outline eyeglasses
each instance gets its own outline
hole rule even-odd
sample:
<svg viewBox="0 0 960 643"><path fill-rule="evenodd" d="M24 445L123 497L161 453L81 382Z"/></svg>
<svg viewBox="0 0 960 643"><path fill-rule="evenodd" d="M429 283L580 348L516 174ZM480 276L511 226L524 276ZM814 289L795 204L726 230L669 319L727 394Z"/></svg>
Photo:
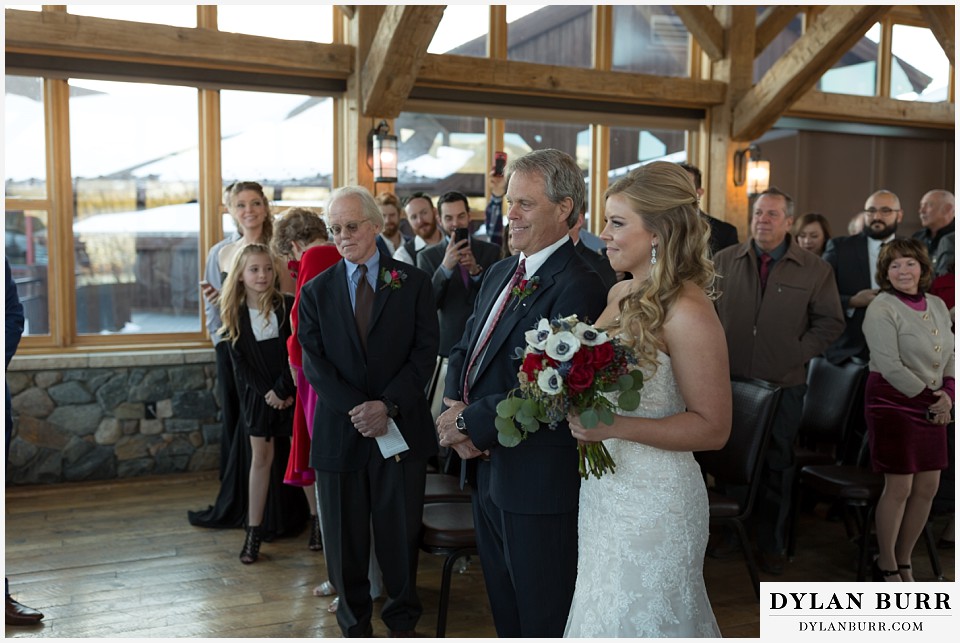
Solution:
<svg viewBox="0 0 960 643"><path fill-rule="evenodd" d="M865 213L871 216L875 215L879 213L883 216L888 216L893 213L902 211L899 209L894 209L887 207L878 208L872 207L864 210Z"/></svg>
<svg viewBox="0 0 960 643"><path fill-rule="evenodd" d="M357 233L362 225L369 222L368 218L349 222L343 225L335 224L328 226L329 229L333 236L341 236L344 231L348 232L351 236Z"/></svg>

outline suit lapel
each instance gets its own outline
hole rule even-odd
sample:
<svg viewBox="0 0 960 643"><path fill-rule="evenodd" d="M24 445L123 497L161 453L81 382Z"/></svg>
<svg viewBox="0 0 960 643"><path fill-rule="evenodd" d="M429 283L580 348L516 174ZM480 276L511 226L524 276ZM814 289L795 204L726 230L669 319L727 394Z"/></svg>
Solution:
<svg viewBox="0 0 960 643"><path fill-rule="evenodd" d="M383 312L390 293L393 289L386 286L381 276L384 270L389 271L395 269L402 271L402 266L398 266L398 262L393 261L381 252L379 262L380 270L375 283L375 294L374 303L368 330L368 336L375 326Z"/></svg>
<svg viewBox="0 0 960 643"><path fill-rule="evenodd" d="M481 292L483 299L478 299L476 307L476 311L486 311L482 318L477 318L474 325L472 336L470 340L467 362L468 364L471 357L475 351L478 344L488 316L493 313L493 308L497 302L497 298L509 282L516 270L519 258L515 260L502 262L505 267L504 274L497 278L498 284L495 288L488 289L486 292Z"/></svg>
<svg viewBox="0 0 960 643"><path fill-rule="evenodd" d="M859 241L856 245L856 263L859 274L859 282L865 284L865 288L870 288L872 283L870 272L871 271L868 247L869 243L866 236L861 233L861 237Z"/></svg>
<svg viewBox="0 0 960 643"><path fill-rule="evenodd" d="M521 322L530 324L531 329L538 319L532 319L528 313L537 312L540 316L545 315L545 311L541 311L538 302L555 282L575 253L572 241L557 249L531 278L538 277L537 289L521 301L509 295L507 307L490 340L482 361L478 366L475 380L480 378L483 372L494 357L505 350L511 355L518 346L505 346L504 344ZM500 290L507 285L504 283Z"/></svg>

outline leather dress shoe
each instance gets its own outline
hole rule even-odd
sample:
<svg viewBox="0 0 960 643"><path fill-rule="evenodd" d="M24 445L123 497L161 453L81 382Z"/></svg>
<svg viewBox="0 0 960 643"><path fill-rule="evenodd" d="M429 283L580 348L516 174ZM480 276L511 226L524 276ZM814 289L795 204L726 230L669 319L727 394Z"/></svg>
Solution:
<svg viewBox="0 0 960 643"><path fill-rule="evenodd" d="M760 552L759 559L759 566L761 570L769 574L778 576L783 574L786 557L782 554Z"/></svg>
<svg viewBox="0 0 960 643"><path fill-rule="evenodd" d="M6 595L6 608L5 625L32 625L37 623L45 617L41 612L21 604L14 600L10 595Z"/></svg>

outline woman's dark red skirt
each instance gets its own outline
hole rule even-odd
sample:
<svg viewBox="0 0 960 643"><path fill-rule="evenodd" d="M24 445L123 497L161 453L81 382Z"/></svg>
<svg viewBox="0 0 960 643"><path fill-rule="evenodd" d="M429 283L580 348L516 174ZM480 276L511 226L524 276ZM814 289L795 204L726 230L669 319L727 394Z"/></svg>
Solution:
<svg viewBox="0 0 960 643"><path fill-rule="evenodd" d="M866 418L872 466L874 472L904 474L946 469L948 465L948 448L946 426L932 423L926 417L927 408L938 400L928 388L914 398L905 396L876 372L869 372L865 394Z"/></svg>

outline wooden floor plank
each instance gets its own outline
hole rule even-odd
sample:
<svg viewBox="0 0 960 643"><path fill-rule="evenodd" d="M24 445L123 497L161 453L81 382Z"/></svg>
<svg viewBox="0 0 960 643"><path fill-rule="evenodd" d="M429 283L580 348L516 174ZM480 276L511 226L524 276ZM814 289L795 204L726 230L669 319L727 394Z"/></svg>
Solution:
<svg viewBox="0 0 960 643"><path fill-rule="evenodd" d="M6 627L8 638L123 638L246 637L321 638L341 636L335 616L326 612L332 598L312 596L312 589L327 578L323 555L307 550L307 533L263 544L259 562L243 566L237 558L244 539L242 529L204 529L189 525L185 512L213 502L219 485L216 475L208 472L103 483L80 483L6 489L5 565L13 596L47 614L41 626L26 628ZM824 520L825 508L817 514L805 514L801 520L800 553L781 578L762 576L762 580L795 580L852 581L855 577L856 546L846 537L842 524ZM713 607L724 637L759 637L759 610L742 557L729 560L705 559L704 575ZM479 561L474 557L464 573L454 575L447 631L448 637L473 638L495 636ZM435 630L443 558L422 553L417 582L424 612L417 630L431 636ZM918 580L933 580L923 545L913 559ZM947 578L954 578L954 551L940 551ZM381 598L374 604L374 635L387 634L377 615L384 602Z"/></svg>

